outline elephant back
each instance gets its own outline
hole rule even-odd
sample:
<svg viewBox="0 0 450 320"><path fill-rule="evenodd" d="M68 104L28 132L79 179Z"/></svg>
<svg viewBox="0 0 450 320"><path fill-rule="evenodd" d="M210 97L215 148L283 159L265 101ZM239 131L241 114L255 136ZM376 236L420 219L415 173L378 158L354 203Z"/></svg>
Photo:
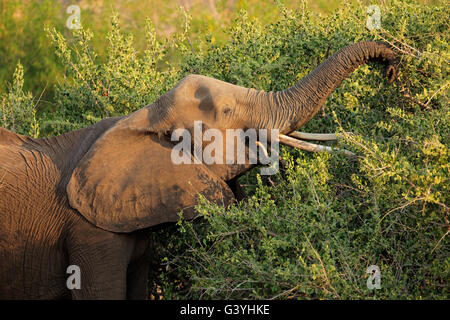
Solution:
<svg viewBox="0 0 450 320"><path fill-rule="evenodd" d="M21 145L28 141L26 140L32 139L15 133L11 131L4 128L0 127L0 145Z"/></svg>

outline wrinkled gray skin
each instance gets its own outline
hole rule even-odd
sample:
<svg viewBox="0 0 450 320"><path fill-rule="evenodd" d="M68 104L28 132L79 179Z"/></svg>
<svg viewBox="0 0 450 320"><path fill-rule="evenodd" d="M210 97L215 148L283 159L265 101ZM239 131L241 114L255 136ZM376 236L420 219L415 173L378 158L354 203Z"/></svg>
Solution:
<svg viewBox="0 0 450 320"><path fill-rule="evenodd" d="M152 226L177 221L177 212L181 209L188 220L194 217L193 207L200 192L209 200L226 205L235 200L236 190L233 179L248 170L252 165L174 165L169 158L174 143L170 141L170 132L177 128L192 129L194 120L201 120L207 127L222 130L229 128L276 128L285 134L299 128L313 117L334 89L359 65L372 61L383 62L386 66L386 73L391 83L396 75L396 56L384 43L363 42L345 48L328 59L293 87L281 92L265 92L240 87L214 79L197 75L188 76L154 103L128 116L106 119L90 127L47 139L31 139L0 128L0 299L50 299L63 298L86 299L147 299L147 279L149 260L152 254L148 240ZM66 289L66 267L77 264L81 270L81 290Z"/></svg>

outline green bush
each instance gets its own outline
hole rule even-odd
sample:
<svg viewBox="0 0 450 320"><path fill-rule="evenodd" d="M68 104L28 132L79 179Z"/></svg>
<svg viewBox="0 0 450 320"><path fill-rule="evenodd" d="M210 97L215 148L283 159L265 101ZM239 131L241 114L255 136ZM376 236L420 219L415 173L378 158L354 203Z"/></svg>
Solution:
<svg viewBox="0 0 450 320"><path fill-rule="evenodd" d="M311 13L304 4L292 12L279 3L279 20L263 25L243 11L227 31L229 40L218 44L209 34L193 51L188 38L190 17L185 14L182 32L164 41L157 40L152 22L146 21L147 50L141 53L136 51L132 36L121 31L117 16L113 16L105 57L99 59L91 44L93 34L87 29L76 30L72 45L55 29L46 30L66 71L55 90L56 112L39 114L36 122L29 112L31 97L23 93L21 81L14 80L10 93L2 96L0 124L26 134L35 126L41 129L41 136L53 135L92 124L104 117L127 114L150 103L189 73L199 73L240 85L268 90L285 89L307 74L328 56L345 46L363 40L381 40L391 43L401 54L400 78L390 87L383 77L382 68L377 65L367 65L358 69L331 95L322 111L301 130L312 132L340 132L345 137L337 143L359 155L355 160L338 154L310 154L282 147L285 168L273 177L259 177L255 169L241 178L250 198L227 209L202 201L196 208L204 216L201 220L181 221L176 225L159 229L153 234L156 258L151 275L154 296L167 299L276 298L323 299L448 299L449 260L449 172L448 157L449 135L448 85L450 54L448 50L450 8L445 5L428 6L405 0L392 0L381 6L381 30L366 29L367 7L359 3L343 5L331 15L324 17ZM372 264L381 268L381 290L368 290L366 270Z"/></svg>
<svg viewBox="0 0 450 320"><path fill-rule="evenodd" d="M56 63L56 57L43 32L44 25L55 24L61 28L64 26L62 17L58 15L60 7L54 0L26 1L20 0L9 0L0 2L0 94L7 89L6 85L19 60L22 64L26 74L26 81L24 85L24 91L30 91L42 97L41 102L41 107L50 105L46 102L53 96L53 87L56 82L61 69L60 64Z"/></svg>
<svg viewBox="0 0 450 320"><path fill-rule="evenodd" d="M47 120L42 126L46 134L60 133L92 124L105 117L127 114L140 108L149 102L154 100L172 86L177 79L173 67L169 67L167 71L163 72L157 70L157 64L164 56L164 46L156 40L154 27L149 20L146 28L148 48L142 56L138 56L133 46L133 36L123 34L120 30L118 16L114 15L112 19L112 27L107 37L108 41L107 56L104 62L97 62L97 56L90 45L93 34L88 30L75 30L74 35L76 46L76 50L71 50L64 36L55 29L46 30L56 49L56 53L65 65L65 80L56 88L55 101L58 106L57 117Z"/></svg>
<svg viewBox="0 0 450 320"><path fill-rule="evenodd" d="M37 102L34 102L31 92L24 92L23 86L24 84L23 74L24 72L23 67L19 61L13 76L13 81L9 88L9 92L0 95L0 127L4 127L20 134L27 135L36 138L39 136L39 124L36 115L36 107Z"/></svg>
<svg viewBox="0 0 450 320"><path fill-rule="evenodd" d="M272 90L284 89L311 71L318 63L343 46L359 41L373 39L391 42L401 53L401 71L399 79L394 86L389 86L383 78L381 67L364 66L351 75L329 98L322 114L311 121L302 130L311 132L354 132L340 143L360 156L356 160L348 160L343 155L311 154L295 151L285 152L283 157L287 165L284 173L271 178L270 184L264 185L254 171L240 179L251 193L249 199L228 209L202 202L197 210L205 216L201 222L182 221L178 224L181 234L166 230L155 236L163 261L155 287L161 291L164 298L253 299L284 298L369 299L448 299L449 261L448 235L450 226L448 221L449 179L448 150L449 137L448 82L449 63L448 40L448 7L429 7L403 1L392 1L382 9L382 30L370 31L365 28L366 8L357 6L343 7L325 19L304 11L291 12L281 7L281 19L273 24L263 26L243 13L230 29L231 41L224 45L210 44L205 52L197 55L187 55L183 72L198 72L241 85ZM379 265L382 275L381 290L368 290L366 269L371 265Z"/></svg>
<svg viewBox="0 0 450 320"><path fill-rule="evenodd" d="M142 49L146 44L146 33L141 31L145 28L145 18L151 16L157 26L158 37L167 37L183 28L183 24L177 19L176 7L181 3L195 13L189 33L189 37L194 49L196 50L204 33L209 32L214 33L212 40L219 43L224 43L227 39L223 32L223 26L229 24L240 8L248 9L250 14L256 14L265 22L271 20L278 10L270 2L257 0L177 0L173 1L145 0L124 1L120 0L97 0L69 1L43 0L35 1L9 0L0 2L0 92L7 90L5 85L13 72L16 64L20 60L24 68L26 76L25 90L42 97L38 107L39 111L53 112L57 107L53 100L54 94L54 85L61 81L62 66L57 60L44 31L45 26L55 26L67 39L70 46L75 41L66 25L67 20L71 15L65 11L70 5L77 4L81 10L81 22L97 35L106 34L111 13L115 10L121 11L123 30L133 33L136 41L135 48ZM99 61L106 61L108 38L97 36L92 39L91 44L98 54ZM307 0L314 4L314 8L325 13L330 11L330 1ZM286 4L291 7L295 5L298 0L285 0ZM339 1L335 0L331 7L335 7ZM170 60L176 60L179 56L171 56Z"/></svg>

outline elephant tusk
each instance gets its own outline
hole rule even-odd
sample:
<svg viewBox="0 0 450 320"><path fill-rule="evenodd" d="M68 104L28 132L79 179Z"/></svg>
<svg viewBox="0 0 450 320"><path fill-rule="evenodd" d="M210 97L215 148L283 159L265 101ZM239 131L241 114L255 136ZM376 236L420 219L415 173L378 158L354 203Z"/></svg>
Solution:
<svg viewBox="0 0 450 320"><path fill-rule="evenodd" d="M289 136L299 139L304 140L325 141L333 141L337 140L343 136L340 134L326 134L308 133L296 131L292 131L294 132L289 133ZM346 134L352 134L351 132L347 132Z"/></svg>
<svg viewBox="0 0 450 320"><path fill-rule="evenodd" d="M267 159L269 158L269 155L266 148L265 147L260 141L256 141L256 145L258 145L261 149Z"/></svg>
<svg viewBox="0 0 450 320"><path fill-rule="evenodd" d="M355 156L355 154L347 150L343 149L334 149L330 147L326 146L319 145L296 139L285 135L280 134L279 137L279 141L283 144L292 147L311 152L339 152L344 154L348 156Z"/></svg>

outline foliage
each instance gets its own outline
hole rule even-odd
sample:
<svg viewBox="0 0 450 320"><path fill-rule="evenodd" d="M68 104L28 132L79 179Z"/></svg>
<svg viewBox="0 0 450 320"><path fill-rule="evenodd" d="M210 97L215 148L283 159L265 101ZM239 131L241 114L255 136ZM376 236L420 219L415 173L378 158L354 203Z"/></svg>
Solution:
<svg viewBox="0 0 450 320"><path fill-rule="evenodd" d="M7 90L6 83L19 60L25 69L26 79L24 90L29 91L38 96L43 96L41 103L42 106L48 106L47 99L51 99L53 86L56 82L61 69L60 64L56 63L56 57L43 32L43 26L51 24L63 26L60 18L57 14L57 8L54 4L55 0L28 1L20 0L9 0L0 2L0 92Z"/></svg>
<svg viewBox="0 0 450 320"><path fill-rule="evenodd" d="M55 88L56 111L39 113L36 123L31 96L22 92L22 70L18 67L9 93L2 96L1 125L29 135L33 125L39 125L41 136L53 135L92 124L104 117L127 114L152 102L188 73L199 73L240 85L268 90L284 90L307 74L327 57L346 45L365 40L379 40L391 43L401 53L401 73L392 87L383 78L381 67L375 64L360 67L331 95L322 111L301 130L312 132L341 132L345 137L337 144L358 154L358 159L349 159L337 154L311 154L283 148L284 169L272 177L260 177L255 170L240 178L249 194L248 199L229 208L220 207L202 200L196 208L203 218L160 229L153 234L156 260L151 277L155 297L171 298L246 299L262 298L391 299L449 299L448 284L450 268L448 235L449 231L449 172L448 157L449 135L448 84L449 73L448 28L449 7L444 5L428 6L405 0L392 0L381 6L382 30L368 30L365 26L368 8L361 3L347 3L326 17L310 12L304 3L292 11L277 1L278 20L263 24L243 10L226 31L225 41L215 41L213 34L206 33L204 41L193 44L189 33L193 19L183 11L180 17L180 31L166 40L158 39L153 25L148 19L145 30L146 44L142 53L137 50L132 35L121 30L117 15L113 16L105 48L95 51L93 33L87 29L75 31L72 40L56 29L47 29L47 33L64 68L64 76ZM382 289L370 291L367 287L367 267L378 264L382 274Z"/></svg>
<svg viewBox="0 0 450 320"><path fill-rule="evenodd" d="M33 100L32 94L29 92L24 92L23 89L24 82L23 75L23 67L19 62L14 73L12 84L8 93L0 95L0 127L4 127L14 131L20 134L28 135L35 138L39 137L39 124L36 118L36 111L35 106L36 104Z"/></svg>
<svg viewBox="0 0 450 320"><path fill-rule="evenodd" d="M154 100L172 86L177 79L174 67L170 67L164 72L156 70L157 64L163 58L166 45L157 41L154 27L150 20L147 21L146 29L148 48L142 56L137 56L136 51L133 46L133 36L121 33L119 25L118 16L114 15L112 19L112 26L107 38L109 42L106 61L98 63L96 59L97 55L89 44L93 35L89 30L81 29L75 30L74 37L77 45L75 50L71 50L64 36L55 29L46 30L56 49L56 53L65 65L65 81L56 88L55 100L59 108L58 117L44 123L45 131L52 134L60 133L95 123L102 118L127 114L140 108L150 101Z"/></svg>
<svg viewBox="0 0 450 320"><path fill-rule="evenodd" d="M108 22L114 10L121 12L123 31L134 34L136 48L141 52L146 45L145 18L151 17L156 26L158 37L165 38L182 30L183 25L177 18L177 7L182 4L188 11L195 12L189 32L189 36L194 49L199 45L205 33L213 33L212 41L222 43L228 40L223 31L224 26L228 25L240 9L247 9L252 16L256 14L264 22L269 22L277 13L276 8L269 1L251 0L177 0L173 1L145 0L124 1L120 0L88 0L78 1L48 0L6 0L0 2L0 92L6 90L5 85L20 59L26 74L25 90L39 96L43 93L37 109L52 112L58 107L54 100L54 86L61 80L62 66L57 60L44 30L45 27L54 26L68 41L71 46L75 41L70 30L66 28L66 22L70 15L66 10L71 5L77 4L81 10L81 23L98 35L107 33L109 26ZM97 58L101 61L106 61L107 54L106 49L109 40L98 36L90 40L92 47L98 54ZM325 13L330 12L329 1L311 1L316 9ZM284 0L290 8L296 5L297 0ZM179 56L170 56L169 60L176 60Z"/></svg>

